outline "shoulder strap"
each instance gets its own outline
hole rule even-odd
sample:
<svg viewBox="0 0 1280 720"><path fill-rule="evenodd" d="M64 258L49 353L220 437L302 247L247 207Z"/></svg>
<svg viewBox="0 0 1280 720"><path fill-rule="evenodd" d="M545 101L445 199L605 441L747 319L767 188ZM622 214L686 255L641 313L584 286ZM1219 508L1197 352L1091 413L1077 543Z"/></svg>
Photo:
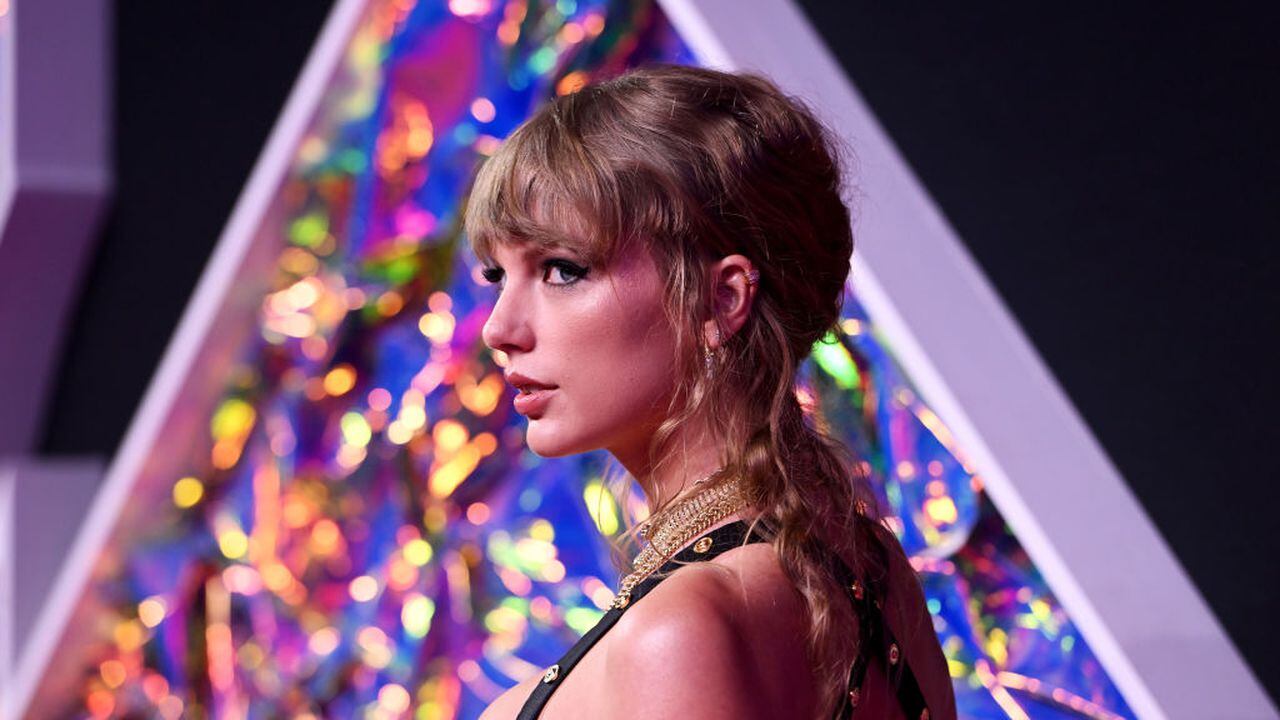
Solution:
<svg viewBox="0 0 1280 720"><path fill-rule="evenodd" d="M737 521L708 532L661 567L632 590L630 602L624 607L611 609L561 657L557 663L549 667L522 707L516 720L532 720L537 717L562 680L581 660L585 655L618 621L624 612L645 596L664 579L681 566L689 563L709 560L734 547L746 543L764 541L764 537L750 529L745 522Z"/></svg>
<svg viewBox="0 0 1280 720"><path fill-rule="evenodd" d="M839 720L849 720L860 703L862 686L871 654L884 658L890 684L895 687L899 702L908 720L929 720L930 714L917 680L881 611L886 590L881 583L882 578L858 578L839 557L833 554L834 570L855 609L860 628L859 651L851 668L846 693L834 716ZM875 538L871 544L884 560L882 567L888 568L885 550Z"/></svg>

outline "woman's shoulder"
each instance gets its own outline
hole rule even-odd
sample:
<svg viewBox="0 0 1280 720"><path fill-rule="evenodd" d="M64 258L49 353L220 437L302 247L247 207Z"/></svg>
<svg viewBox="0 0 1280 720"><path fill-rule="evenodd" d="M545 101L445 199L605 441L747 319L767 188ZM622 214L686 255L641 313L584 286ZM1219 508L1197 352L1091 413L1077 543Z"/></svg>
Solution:
<svg viewBox="0 0 1280 720"><path fill-rule="evenodd" d="M783 571L773 548L765 542L732 549L711 560L680 567L633 606L610 632L606 663L614 697L627 697L628 715L650 710L664 716L673 712L692 717L763 717L792 716L807 699L798 695L796 677L808 677L805 638L805 613L803 600Z"/></svg>

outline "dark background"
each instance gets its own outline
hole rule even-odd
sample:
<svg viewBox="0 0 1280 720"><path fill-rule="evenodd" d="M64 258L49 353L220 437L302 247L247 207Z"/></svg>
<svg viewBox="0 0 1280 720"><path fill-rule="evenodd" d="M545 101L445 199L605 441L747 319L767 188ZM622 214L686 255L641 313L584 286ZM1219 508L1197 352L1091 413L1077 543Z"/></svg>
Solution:
<svg viewBox="0 0 1280 720"><path fill-rule="evenodd" d="M799 1L987 274L1274 698L1280 696L1278 526L1280 472L1273 454L1280 444L1277 344L1265 341L1277 328L1280 223L1276 131L1278 13L1274 6L1116 7L1051 11L1014 6L997 11L945 5L904 9L885 2ZM70 331L41 450L49 454L113 454L328 10L328 2L296 0L270 3L116 3L116 195ZM1188 682L1194 681L1195 658L1187 658Z"/></svg>

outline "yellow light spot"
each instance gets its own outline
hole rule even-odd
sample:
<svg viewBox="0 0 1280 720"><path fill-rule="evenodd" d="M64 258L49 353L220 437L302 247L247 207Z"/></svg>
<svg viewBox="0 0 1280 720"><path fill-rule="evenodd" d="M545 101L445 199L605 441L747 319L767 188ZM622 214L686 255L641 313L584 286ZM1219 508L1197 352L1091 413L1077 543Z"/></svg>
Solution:
<svg viewBox="0 0 1280 720"><path fill-rule="evenodd" d="M473 445L466 445L455 455L433 472L428 479L428 487L433 496L440 498L447 497L466 479L479 463L481 456Z"/></svg>
<svg viewBox="0 0 1280 720"><path fill-rule="evenodd" d="M361 575L350 582L349 591L352 598L358 602L366 602L372 600L377 595L378 589L377 581L372 577L368 575Z"/></svg>
<svg viewBox="0 0 1280 720"><path fill-rule="evenodd" d="M455 320L451 314L430 312L423 315L419 321L419 331L436 345L443 345L448 343L452 337L455 326Z"/></svg>
<svg viewBox="0 0 1280 720"><path fill-rule="evenodd" d="M954 524L958 518L958 510L952 498L948 496L930 498L924 502L924 508L927 515L934 524Z"/></svg>
<svg viewBox="0 0 1280 720"><path fill-rule="evenodd" d="M334 521L328 518L324 518L316 522L312 529L310 546L313 552L322 556L327 556L337 550L341 539L340 529Z"/></svg>
<svg viewBox="0 0 1280 720"><path fill-rule="evenodd" d="M352 446L362 448L367 446L372 436L372 431L366 419L358 412L352 411L344 414L340 421L341 429L346 443Z"/></svg>
<svg viewBox="0 0 1280 720"><path fill-rule="evenodd" d="M350 391L356 383L356 371L352 365L344 363L335 367L327 373L324 379L324 388L328 394L335 397L340 396Z"/></svg>
<svg viewBox="0 0 1280 720"><path fill-rule="evenodd" d="M550 522L544 518L538 518L532 522L529 528L529 538L547 543L554 541L555 533L554 528Z"/></svg>
<svg viewBox="0 0 1280 720"><path fill-rule="evenodd" d="M125 682L127 673L124 665L121 661L112 659L102 663L99 669L104 683L110 688L114 689L118 688Z"/></svg>
<svg viewBox="0 0 1280 720"><path fill-rule="evenodd" d="M145 632L141 623L135 620L127 620L117 624L113 633L114 639L118 648L123 652L132 652L140 647L145 638Z"/></svg>
<svg viewBox="0 0 1280 720"><path fill-rule="evenodd" d="M218 534L218 541L219 547L224 556L230 559L238 559L244 556L248 549L248 539L244 532L237 528L229 528Z"/></svg>
<svg viewBox="0 0 1280 720"><path fill-rule="evenodd" d="M338 647L340 640L337 630L332 627L324 627L312 633L308 641L308 648L315 654L321 656L325 656L331 653Z"/></svg>
<svg viewBox="0 0 1280 720"><path fill-rule="evenodd" d="M387 711L396 714L403 713L409 708L411 701L410 693L403 687L394 683L383 686L378 692L378 704Z"/></svg>
<svg viewBox="0 0 1280 720"><path fill-rule="evenodd" d="M139 603L138 612L139 618L146 627L153 628L160 624L163 620L166 614L166 606L162 598L158 596L152 596Z"/></svg>
<svg viewBox="0 0 1280 720"><path fill-rule="evenodd" d="M414 431L400 421L396 420L387 425L386 436L388 440L397 445L403 445L408 443L413 437Z"/></svg>
<svg viewBox="0 0 1280 720"><path fill-rule="evenodd" d="M418 430L425 426L427 419L427 415L423 407L416 405L402 405L398 419L400 424L410 432Z"/></svg>
<svg viewBox="0 0 1280 720"><path fill-rule="evenodd" d="M617 505L613 497L599 480L593 480L584 487L584 502L588 511L600 532L605 535L611 535L617 532L619 526Z"/></svg>
<svg viewBox="0 0 1280 720"><path fill-rule="evenodd" d="M278 594L285 594L292 586L295 580L289 570L281 563L276 560L265 565L260 573L263 582L269 590Z"/></svg>
<svg viewBox="0 0 1280 720"><path fill-rule="evenodd" d="M200 480L194 477L184 477L175 482L173 489L173 501L178 508L186 509L192 507L200 501L204 493L203 485Z"/></svg>
<svg viewBox="0 0 1280 720"><path fill-rule="evenodd" d="M294 310L309 308L319 299L323 286L320 280L314 277L307 277L295 283L283 292L289 306Z"/></svg>
<svg viewBox="0 0 1280 720"><path fill-rule="evenodd" d="M408 596L402 608L402 621L407 633L414 637L424 637L429 630L436 606L432 600L419 593L413 593Z"/></svg>
<svg viewBox="0 0 1280 720"><path fill-rule="evenodd" d="M455 452L465 444L468 438L468 432L464 426L456 420L448 419L442 419L434 425L432 433L438 452L447 453Z"/></svg>
<svg viewBox="0 0 1280 720"><path fill-rule="evenodd" d="M256 414L254 408L248 403L239 399L232 398L223 402L219 407L211 420L211 434L214 439L219 440L229 438L246 436L252 427Z"/></svg>
<svg viewBox="0 0 1280 720"><path fill-rule="evenodd" d="M911 461L903 460L898 463L896 467L896 473L899 478L903 480L909 480L915 477L916 473L915 465Z"/></svg>
<svg viewBox="0 0 1280 720"><path fill-rule="evenodd" d="M403 552L406 560L419 567L424 566L430 561L433 555L433 550L430 544L424 539L419 538L406 542Z"/></svg>
<svg viewBox="0 0 1280 720"><path fill-rule="evenodd" d="M433 505L425 510L423 514L423 523L428 532L434 533L440 531L447 522L448 518L443 508L437 505Z"/></svg>

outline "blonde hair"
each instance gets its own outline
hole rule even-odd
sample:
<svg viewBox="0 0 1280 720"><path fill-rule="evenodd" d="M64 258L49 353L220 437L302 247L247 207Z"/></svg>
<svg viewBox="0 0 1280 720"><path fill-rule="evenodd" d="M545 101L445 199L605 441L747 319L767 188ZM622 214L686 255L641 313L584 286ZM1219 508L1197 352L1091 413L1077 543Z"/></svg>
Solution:
<svg viewBox="0 0 1280 720"><path fill-rule="evenodd" d="M466 210L465 229L477 257L491 261L494 243L571 244L593 265L603 265L635 242L651 253L665 282L663 308L676 334L675 388L666 416L653 437L649 457L655 469L674 459L673 439L684 423L700 418L726 442L720 478L737 476L760 515L756 518L809 609L808 648L817 676L821 707L829 717L841 701L858 641L858 621L830 562L834 551L857 573L875 564L860 506L871 523L878 519L864 464L802 409L796 394L795 374L815 343L837 328L854 243L837 140L802 100L786 95L765 76L662 64L643 67L552 100L527 119L479 169ZM747 256L762 275L749 319L735 334L720 328L724 342L710 378L705 373L700 326L712 316L705 266L733 252Z"/></svg>

